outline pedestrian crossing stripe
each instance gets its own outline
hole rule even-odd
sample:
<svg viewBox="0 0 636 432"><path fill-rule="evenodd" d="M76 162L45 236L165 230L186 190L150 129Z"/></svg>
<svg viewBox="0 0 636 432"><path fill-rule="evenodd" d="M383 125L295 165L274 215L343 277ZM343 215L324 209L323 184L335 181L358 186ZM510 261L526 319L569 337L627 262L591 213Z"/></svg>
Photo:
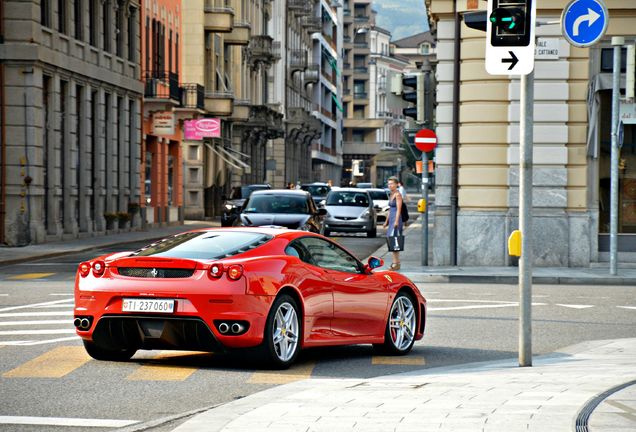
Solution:
<svg viewBox="0 0 636 432"><path fill-rule="evenodd" d="M420 356L373 356L372 361L372 365L401 365L418 366L422 366L426 364L425 358Z"/></svg>
<svg viewBox="0 0 636 432"><path fill-rule="evenodd" d="M285 384L307 379L311 378L311 376L316 365L314 361L308 363L300 364L293 366L289 369L284 371L279 371L275 373L271 372L255 372L247 382L251 384Z"/></svg>
<svg viewBox="0 0 636 432"><path fill-rule="evenodd" d="M82 346L62 346L53 349L21 365L10 371L3 374L4 378L61 378L77 369L89 361L90 358Z"/></svg>
<svg viewBox="0 0 636 432"><path fill-rule="evenodd" d="M162 352L158 355L148 360L148 363L142 365L125 378L132 381L184 381L200 368L192 366L184 366L169 364L169 359L191 356L210 356L210 353L192 352Z"/></svg>
<svg viewBox="0 0 636 432"><path fill-rule="evenodd" d="M7 279L12 280L23 280L40 279L44 278L49 277L56 274L57 273L26 273L28 274L23 274L12 276Z"/></svg>

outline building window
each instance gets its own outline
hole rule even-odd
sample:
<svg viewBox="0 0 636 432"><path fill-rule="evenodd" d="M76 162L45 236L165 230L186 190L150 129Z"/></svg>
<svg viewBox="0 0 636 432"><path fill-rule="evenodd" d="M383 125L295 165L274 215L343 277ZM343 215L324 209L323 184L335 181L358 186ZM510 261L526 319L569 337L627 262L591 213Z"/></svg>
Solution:
<svg viewBox="0 0 636 432"><path fill-rule="evenodd" d="M90 148L90 158L91 156L90 171L88 177L91 187L93 187L93 192L90 199L90 219L94 221L95 219L95 211L97 203L97 186L98 174L97 170L98 160L97 148L98 132L99 119L98 118L99 113L98 108L98 92L94 90L91 93L90 112L91 110L91 125Z"/></svg>
<svg viewBox="0 0 636 432"><path fill-rule="evenodd" d="M66 182L66 167L67 169L66 150L68 143L66 140L67 130L67 122L68 82L63 80L60 83L60 96L59 103L60 109L59 113L60 123L60 136L59 140L60 144L58 151L60 163L60 169L59 184L63 190L67 187ZM60 223L63 223L65 216L64 195L62 194L59 199L59 219Z"/></svg>
<svg viewBox="0 0 636 432"><path fill-rule="evenodd" d="M83 10L83 0L74 0L73 6L74 8L74 38L78 40L83 40L83 25L84 21Z"/></svg>
<svg viewBox="0 0 636 432"><path fill-rule="evenodd" d="M41 25L48 27L50 27L51 19L50 4L49 0L41 0L40 3L40 19Z"/></svg>
<svg viewBox="0 0 636 432"><path fill-rule="evenodd" d="M98 12L97 2L100 0L89 0L89 44L96 47L98 42L98 17L97 10Z"/></svg>
<svg viewBox="0 0 636 432"><path fill-rule="evenodd" d="M124 17L125 7L123 3L119 0L115 20L115 26L116 44L116 48L115 46L117 56L122 57L123 53L123 42L124 44L123 35L124 37L123 30Z"/></svg>
<svg viewBox="0 0 636 432"><path fill-rule="evenodd" d="M58 0L58 32L66 34L67 30L67 15L66 0Z"/></svg>
<svg viewBox="0 0 636 432"><path fill-rule="evenodd" d="M146 17L145 35L146 57L146 68L145 66L146 71L150 71L150 56L151 58L150 52L151 54L150 47L151 49L150 40L150 18ZM153 33L154 31L154 22L153 24Z"/></svg>
<svg viewBox="0 0 636 432"><path fill-rule="evenodd" d="M173 66L172 60L173 62L172 53L172 41L173 39L172 34L172 30L169 31L168 48L168 71L171 72L173 71Z"/></svg>
<svg viewBox="0 0 636 432"><path fill-rule="evenodd" d="M79 209L80 208L79 201L79 196L80 176L82 174L80 167L79 147L80 139L84 139L84 131L82 128L82 121L80 121L84 113L84 88L80 85L76 85L75 106L74 135L75 135L71 152L71 158L72 158L75 177L74 179L78 192L79 193L72 198L75 214L75 218L78 222L80 220Z"/></svg>
<svg viewBox="0 0 636 432"><path fill-rule="evenodd" d="M420 53L423 54L429 54L430 50L430 44L426 43L424 43L420 45Z"/></svg>
<svg viewBox="0 0 636 432"><path fill-rule="evenodd" d="M103 50L109 52L111 51L111 18L110 14L111 6L110 0L105 0L102 6L103 44Z"/></svg>
<svg viewBox="0 0 636 432"><path fill-rule="evenodd" d="M179 35L177 32L176 36L175 45L175 71L178 76L179 73L179 66L180 62L179 53Z"/></svg>
<svg viewBox="0 0 636 432"><path fill-rule="evenodd" d="M44 123L43 146L43 174L44 196L44 223L48 230L49 221L50 215L48 210L50 183L50 173L48 167L48 163L50 155L50 131L52 127L51 121L52 117L51 112L51 84L52 80L51 77L45 75L43 78L43 94L42 98L43 104Z"/></svg>
<svg viewBox="0 0 636 432"><path fill-rule="evenodd" d="M129 8L128 22L127 26L128 28L128 60L134 62L136 57L136 38L137 34L136 17L136 8Z"/></svg>

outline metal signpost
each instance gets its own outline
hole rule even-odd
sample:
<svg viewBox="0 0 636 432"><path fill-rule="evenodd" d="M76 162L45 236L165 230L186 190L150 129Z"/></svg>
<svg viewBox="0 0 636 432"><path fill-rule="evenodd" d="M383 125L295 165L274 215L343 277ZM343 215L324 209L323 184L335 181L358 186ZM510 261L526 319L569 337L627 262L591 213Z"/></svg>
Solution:
<svg viewBox="0 0 636 432"><path fill-rule="evenodd" d="M564 9L561 19L562 33L569 43L577 47L588 47L597 43L606 32L609 21L609 14L607 8L602 0L573 0ZM610 275L617 275L618 208L618 167L619 157L618 136L619 104L621 49L625 39L613 37L612 42L614 52L612 106L611 153L610 226Z"/></svg>
<svg viewBox="0 0 636 432"><path fill-rule="evenodd" d="M422 129L415 134L415 145L422 153L422 198L424 201L424 207L422 215L422 238L421 261L421 266L428 266L428 225L429 221L428 210L428 157L427 153L433 151L436 147L438 141L435 131L428 129Z"/></svg>

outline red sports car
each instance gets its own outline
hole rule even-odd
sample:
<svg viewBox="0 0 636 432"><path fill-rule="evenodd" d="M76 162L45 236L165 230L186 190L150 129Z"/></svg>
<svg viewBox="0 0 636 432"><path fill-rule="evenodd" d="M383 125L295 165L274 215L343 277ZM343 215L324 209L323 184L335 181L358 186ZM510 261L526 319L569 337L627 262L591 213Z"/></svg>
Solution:
<svg viewBox="0 0 636 432"><path fill-rule="evenodd" d="M79 265L75 286L74 324L89 355L98 360L127 360L139 349L195 350L216 352L252 347L273 367L286 368L295 360L301 348L335 345L372 344L388 354L403 355L410 351L415 341L423 337L426 312L426 301L416 286L406 277L396 272L373 270L383 265L382 260L372 257L365 265L337 244L320 235L307 232L273 228L222 228L190 231L161 240L137 251L105 255Z"/></svg>

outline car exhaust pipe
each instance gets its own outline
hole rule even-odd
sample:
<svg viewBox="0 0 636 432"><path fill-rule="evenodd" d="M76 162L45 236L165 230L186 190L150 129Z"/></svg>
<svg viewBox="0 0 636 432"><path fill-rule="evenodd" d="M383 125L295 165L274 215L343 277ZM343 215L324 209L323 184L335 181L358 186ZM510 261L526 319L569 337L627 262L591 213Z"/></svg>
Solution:
<svg viewBox="0 0 636 432"><path fill-rule="evenodd" d="M219 324L218 328L220 333L222 334L226 334L230 329L229 325L227 323L223 322L224 323Z"/></svg>
<svg viewBox="0 0 636 432"><path fill-rule="evenodd" d="M231 328L232 332L235 334L241 333L244 329L244 326L238 323L234 323Z"/></svg>
<svg viewBox="0 0 636 432"><path fill-rule="evenodd" d="M73 323L76 328L80 328L81 326L81 321L83 321L79 318L75 318L73 322Z"/></svg>
<svg viewBox="0 0 636 432"><path fill-rule="evenodd" d="M90 328L90 323L89 319L85 318L82 318L80 324L80 328L85 330Z"/></svg>

